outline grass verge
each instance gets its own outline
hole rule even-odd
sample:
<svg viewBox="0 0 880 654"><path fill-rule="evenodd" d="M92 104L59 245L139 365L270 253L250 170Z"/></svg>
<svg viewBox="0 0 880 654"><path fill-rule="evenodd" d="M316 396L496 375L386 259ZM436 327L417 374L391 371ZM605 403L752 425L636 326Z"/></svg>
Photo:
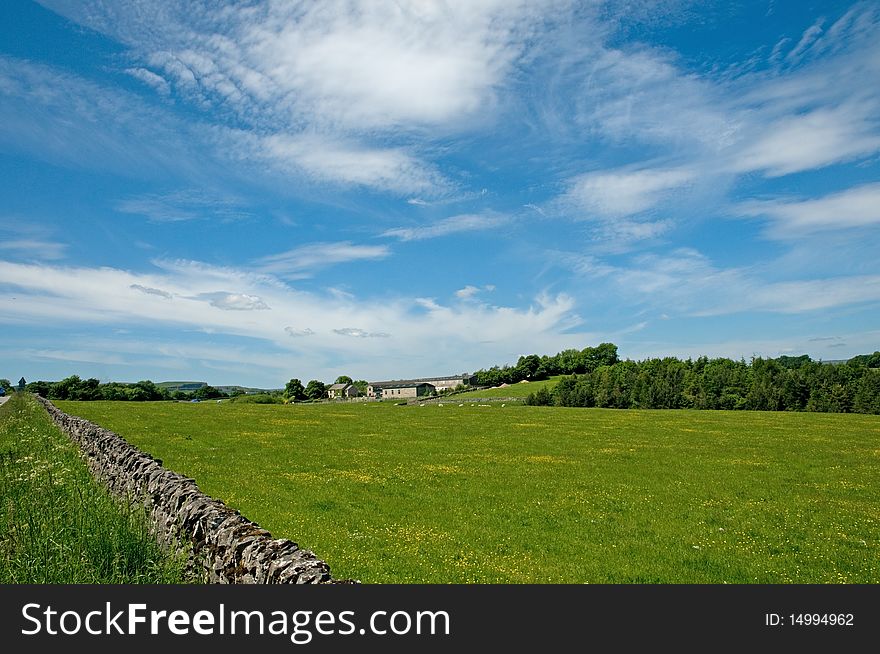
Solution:
<svg viewBox="0 0 880 654"><path fill-rule="evenodd" d="M545 380L523 383L512 384L507 386L490 388L483 390L471 391L450 396L448 401L453 402L460 399L463 401L472 399L509 398L524 400L527 395L543 387L547 387L551 391L560 379L564 378L564 375L560 375L551 377Z"/></svg>
<svg viewBox="0 0 880 654"><path fill-rule="evenodd" d="M0 407L0 560L0 583L31 584L136 584L165 584L185 582L185 559L164 553L149 532L144 512L123 505L92 478L75 445L54 426L45 410L30 396L16 394Z"/></svg>

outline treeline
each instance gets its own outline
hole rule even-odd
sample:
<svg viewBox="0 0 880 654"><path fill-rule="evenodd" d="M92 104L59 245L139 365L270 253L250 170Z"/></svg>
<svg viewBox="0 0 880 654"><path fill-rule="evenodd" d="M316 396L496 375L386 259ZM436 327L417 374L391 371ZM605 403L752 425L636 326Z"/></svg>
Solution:
<svg viewBox="0 0 880 654"><path fill-rule="evenodd" d="M71 400L90 401L95 400L138 401L187 400L205 400L229 397L230 396L211 386L204 386L191 392L177 391L172 392L148 380L132 383L110 382L101 384L97 379L91 378L83 380L76 374L57 382L37 381L26 384L26 390L51 400Z"/></svg>
<svg viewBox="0 0 880 654"><path fill-rule="evenodd" d="M328 385L318 380L310 380L305 387L298 379L291 379L283 390L269 391L249 395L238 389L228 392L206 385L192 391L171 391L148 380L131 383L114 382L102 383L96 378L82 379L75 374L57 382L37 381L26 384L26 390L51 400L66 400L89 401L100 400L123 401L159 401L176 400L181 401L229 398L243 403L276 404L299 401L315 401L326 397ZM335 383L351 383L358 387L362 394L366 394L367 381L352 381L350 377L340 376ZM8 380L2 379L0 385L9 392L14 389Z"/></svg>
<svg viewBox="0 0 880 654"><path fill-rule="evenodd" d="M711 359L706 357L684 360L671 357L638 361L615 361L561 379L552 390L542 388L526 397L526 404L583 407L665 409L689 408L700 409L839 412L880 413L880 351L870 355L859 355L842 364L835 365L812 361L809 356L769 358L754 358L749 362L721 358Z"/></svg>

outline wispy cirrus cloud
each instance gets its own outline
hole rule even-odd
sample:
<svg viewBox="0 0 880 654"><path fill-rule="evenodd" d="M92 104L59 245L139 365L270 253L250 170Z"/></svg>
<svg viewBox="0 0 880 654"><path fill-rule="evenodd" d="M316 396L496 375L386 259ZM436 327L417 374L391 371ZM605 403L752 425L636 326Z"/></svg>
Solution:
<svg viewBox="0 0 880 654"><path fill-rule="evenodd" d="M577 48L566 41L564 55L549 60L548 69L557 62L546 84L545 103L540 114L545 131L567 141L583 137L588 142L603 142L637 154L623 167L618 160L608 167L591 160L590 171L569 177L556 201L543 206L553 215L601 221L591 234L598 242L630 243L672 230L687 220L698 220L707 206L725 206L736 181L751 176L771 179L863 160L880 153L880 89L863 81L880 77L880 10L860 2L835 21L816 21L795 38L781 39L765 61L755 62L750 66L694 72L667 49L652 48L642 43L611 47L604 38ZM632 217L663 213L661 222ZM576 89L574 103L561 90Z"/></svg>
<svg viewBox="0 0 880 654"><path fill-rule="evenodd" d="M200 177L214 166L196 153L205 150L194 136L194 128L163 109L145 103L137 94L115 87L105 86L65 70L0 54L0 143L13 152L24 153L38 160L75 169L88 169L126 175L158 177L172 170L178 179Z"/></svg>
<svg viewBox="0 0 880 654"><path fill-rule="evenodd" d="M13 257L41 261L51 261L63 259L67 256L68 244L55 239L53 230L48 229L31 220L18 217L0 220L0 253Z"/></svg>
<svg viewBox="0 0 880 654"><path fill-rule="evenodd" d="M744 144L734 155L729 168L736 173L760 171L769 177L778 177L798 172L816 169L865 156L880 150L880 125L876 117L880 98L875 98L873 102L849 103L829 109L817 109L802 115L786 115L756 130L757 137Z"/></svg>
<svg viewBox="0 0 880 654"><path fill-rule="evenodd" d="M139 67L125 69L125 72L149 86L162 96L168 96L170 93L170 86L167 80L163 77L145 68Z"/></svg>
<svg viewBox="0 0 880 654"><path fill-rule="evenodd" d="M585 217L614 218L632 215L654 208L669 194L680 190L696 178L696 172L686 169L672 169L650 168L633 170L627 169L589 173L578 176L569 181L569 189L561 199L563 203L569 204L576 210L582 211Z"/></svg>
<svg viewBox="0 0 880 654"><path fill-rule="evenodd" d="M20 256L42 260L56 260L65 258L67 248L67 244L53 241L24 238L16 238L7 240L0 240L0 251L16 254Z"/></svg>
<svg viewBox="0 0 880 654"><path fill-rule="evenodd" d="M823 232L841 232L851 229L870 227L880 224L880 184L874 183L850 188L843 191L812 199L802 199L780 198L770 200L743 202L736 209L744 216L767 217L771 222L767 233L774 238L787 239L795 239Z"/></svg>
<svg viewBox="0 0 880 654"><path fill-rule="evenodd" d="M280 275L302 275L314 270L344 263L359 261L373 261L387 258L391 253L390 247L383 245L359 245L345 241L332 243L321 242L308 244L280 253L263 257L256 262L257 269L262 272Z"/></svg>
<svg viewBox="0 0 880 654"><path fill-rule="evenodd" d="M443 237L459 233L494 229L509 223L512 219L510 215L495 213L484 213L480 214L463 214L450 217L431 224L412 227L402 227L384 231L381 236L397 238L402 241L415 241Z"/></svg>
<svg viewBox="0 0 880 654"><path fill-rule="evenodd" d="M282 170L298 172L318 182L360 186L404 195L415 193L430 195L439 195L452 188L452 184L433 168L402 148L364 146L356 142L318 134L301 135L276 134L258 139L244 139L251 144L251 156L255 156Z"/></svg>
<svg viewBox="0 0 880 654"><path fill-rule="evenodd" d="M245 209L241 201L220 195L211 195L202 191L189 190L163 194L145 194L124 199L117 202L115 207L117 211L143 216L154 222L172 222L209 219L224 221L232 221L251 217L251 213Z"/></svg>
<svg viewBox="0 0 880 654"><path fill-rule="evenodd" d="M590 255L577 255L573 253L556 253L560 263L576 273L605 283L604 292L613 294L618 302L628 302L634 305L648 304L660 311L672 311L694 317L722 316L751 312L762 312L782 314L797 314L880 301L880 275L843 275L821 278L785 280L767 279L767 272L751 267L718 267L707 256L692 248L678 248L667 254L634 254L620 265L611 265Z"/></svg>

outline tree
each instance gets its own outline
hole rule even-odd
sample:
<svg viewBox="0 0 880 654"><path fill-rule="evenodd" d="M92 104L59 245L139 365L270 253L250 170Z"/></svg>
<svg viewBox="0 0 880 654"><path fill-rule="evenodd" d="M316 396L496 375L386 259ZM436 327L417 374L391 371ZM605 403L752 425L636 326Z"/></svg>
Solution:
<svg viewBox="0 0 880 654"><path fill-rule="evenodd" d="M531 393L526 397L525 402L526 405L535 406L548 406L552 404L552 397L546 386L543 386L535 392Z"/></svg>
<svg viewBox="0 0 880 654"><path fill-rule="evenodd" d="M202 400L215 399L220 398L225 396L223 392L216 388L209 385L206 385L197 389L193 393L193 398Z"/></svg>
<svg viewBox="0 0 880 654"><path fill-rule="evenodd" d="M536 379L536 374L541 365L541 360L539 356L533 354L526 356L521 356L518 361L515 369L515 373L517 377L517 381L524 379Z"/></svg>
<svg viewBox="0 0 880 654"><path fill-rule="evenodd" d="M320 399L325 396L326 388L324 383L317 380L310 380L305 389L305 396L309 399Z"/></svg>
<svg viewBox="0 0 880 654"><path fill-rule="evenodd" d="M367 395L368 387L369 383L365 380L357 380L351 383L357 388L360 395L365 396Z"/></svg>
<svg viewBox="0 0 880 654"><path fill-rule="evenodd" d="M862 413L867 413L880 414L880 370L873 369L869 369L862 378L855 396L854 405L855 410Z"/></svg>
<svg viewBox="0 0 880 654"><path fill-rule="evenodd" d="M587 369L591 371L603 366L611 366L615 364L619 361L617 351L617 346L611 343L602 343L594 348L587 348L588 352L585 350L587 361Z"/></svg>
<svg viewBox="0 0 880 654"><path fill-rule="evenodd" d="M853 366L864 366L870 368L880 368L880 351L876 351L872 354L858 355L848 360L846 364Z"/></svg>
<svg viewBox="0 0 880 654"><path fill-rule="evenodd" d="M90 378L81 382L78 388L75 389L71 392L70 399L85 401L91 401L101 399L100 383L98 379L94 378Z"/></svg>
<svg viewBox="0 0 880 654"><path fill-rule="evenodd" d="M299 379L293 378L285 385L284 396L285 400L289 402L294 401L300 401L306 399L306 390Z"/></svg>
<svg viewBox="0 0 880 654"><path fill-rule="evenodd" d="M73 375L53 384L49 391L49 399L56 399L60 400L75 399L82 381L78 375Z"/></svg>
<svg viewBox="0 0 880 654"><path fill-rule="evenodd" d="M335 383L338 384L352 384L353 382L352 378L346 375L342 375L338 377L337 376Z"/></svg>
<svg viewBox="0 0 880 654"><path fill-rule="evenodd" d="M43 381L35 381L27 384L26 389L28 392L36 394L44 398L48 398L53 385L51 382Z"/></svg>
<svg viewBox="0 0 880 654"><path fill-rule="evenodd" d="M8 379L0 379L0 385L6 393L11 393L13 389L12 385Z"/></svg>

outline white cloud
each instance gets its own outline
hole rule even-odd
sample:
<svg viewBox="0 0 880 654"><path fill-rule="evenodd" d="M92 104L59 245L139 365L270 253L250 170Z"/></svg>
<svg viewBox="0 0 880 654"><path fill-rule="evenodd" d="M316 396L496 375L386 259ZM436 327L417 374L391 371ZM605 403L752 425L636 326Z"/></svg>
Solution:
<svg viewBox="0 0 880 654"><path fill-rule="evenodd" d="M596 234L610 246L613 245L623 249L634 242L656 238L671 230L674 226L674 222L668 219L653 221L640 221L623 219L604 222Z"/></svg>
<svg viewBox="0 0 880 654"><path fill-rule="evenodd" d="M852 103L829 109L818 109L802 115L787 115L756 131L759 137L749 140L734 157L730 168L736 172L764 171L767 176L777 177L797 172L816 169L840 162L855 159L880 150L880 135L875 111L880 107L880 101L867 104Z"/></svg>
<svg viewBox="0 0 880 654"><path fill-rule="evenodd" d="M485 285L481 287L470 285L466 285L465 287L456 291L455 296L466 301L472 299L477 295L485 291L490 292L495 290L495 285Z"/></svg>
<svg viewBox="0 0 880 654"><path fill-rule="evenodd" d="M199 144L192 139L194 127L173 117L165 110L145 104L137 94L100 85L60 69L0 55L0 143L37 159L77 169L90 169L144 177L173 170L177 177L203 176L214 171L213 163L192 154Z"/></svg>
<svg viewBox="0 0 880 654"><path fill-rule="evenodd" d="M232 106L249 120L279 123L303 122L324 124L355 131L447 124L490 108L498 88L543 18L552 18L554 7L568 3L497 0L454 0L442 3L407 0L391 3L363 3L352 0L332 0L316 5L306 2L263 2L224 8L221 12L201 6L161 6L95 1L83 4L46 0L47 5L72 19L124 41L183 90L197 97Z"/></svg>
<svg viewBox="0 0 880 654"><path fill-rule="evenodd" d="M579 76L580 92L576 99L574 120L603 139L624 144L641 143L664 146L686 151L716 152L731 143L737 126L735 117L725 111L723 91L705 77L684 72L668 51L637 46L620 49L595 43L581 51L581 58L570 63L572 74Z"/></svg>
<svg viewBox="0 0 880 654"><path fill-rule="evenodd" d="M641 170L621 170L584 174L570 180L568 191L562 200L589 214L585 217L615 217L632 215L651 209L672 191L684 187L696 177L695 172L683 169L645 169Z"/></svg>
<svg viewBox="0 0 880 654"><path fill-rule="evenodd" d="M748 268L718 268L706 256L692 248L679 248L666 255L647 254L632 256L625 265L610 265L591 256L557 253L560 262L578 274L609 280L604 292L613 293L617 300L637 304L648 304L662 311L672 310L690 316L718 316L749 312L795 314L870 302L880 301L880 275L854 275L809 279L785 280L766 280L760 271Z"/></svg>
<svg viewBox="0 0 880 654"><path fill-rule="evenodd" d="M340 329L332 329L333 333L344 336L359 338L389 338L390 334L382 332L369 332L365 330L357 328L342 328Z"/></svg>
<svg viewBox="0 0 880 654"><path fill-rule="evenodd" d="M786 313L798 313L854 304L880 301L880 275L861 275L835 278L772 283L753 288L748 297L744 298L744 306L742 310L756 310ZM729 307L719 308L714 313L729 312ZM705 315L710 315L714 312L710 309Z"/></svg>
<svg viewBox="0 0 880 654"><path fill-rule="evenodd" d="M313 181L362 186L393 193L438 196L450 186L413 148L401 147L400 142L429 129L457 130L490 121L509 73L534 36L567 0L547 0L537 3L520 0L454 0L442 3L407 0L391 3L364 3L353 0L331 0L317 5L307 2L261 2L223 7L104 2L70 3L63 0L46 0L44 4L71 19L128 44L133 58L147 66L128 67L127 72L164 93L168 85L197 108L235 112L248 143L228 130L218 148L248 152L248 159L262 159L288 175L303 175Z"/></svg>
<svg viewBox="0 0 880 654"><path fill-rule="evenodd" d="M223 310L240 311L269 310L271 308L258 296L241 293L211 292L213 293L202 293L194 297L196 299L209 301L210 305Z"/></svg>
<svg viewBox="0 0 880 654"><path fill-rule="evenodd" d="M437 195L450 188L450 184L442 175L401 148L369 147L347 140L318 135L298 135L276 134L254 141L254 156L261 158L282 171L299 171L316 182L333 183L367 187L400 194L419 193Z"/></svg>
<svg viewBox="0 0 880 654"><path fill-rule="evenodd" d="M824 22L824 18L820 18L804 32L801 38L797 44L788 54L785 58L790 62L797 62L802 56L816 41L822 33L822 25Z"/></svg>
<svg viewBox="0 0 880 654"><path fill-rule="evenodd" d="M16 253L31 258L41 260L55 260L64 258L67 245L63 243L31 238L15 238L6 240L0 240L0 251L7 251Z"/></svg>
<svg viewBox="0 0 880 654"><path fill-rule="evenodd" d="M115 208L120 212L144 216L154 222L173 222L204 219L214 219L226 222L246 218L252 215L242 207L242 203L234 198L212 195L200 191L188 190L165 194L145 194L124 199L116 203Z"/></svg>
<svg viewBox="0 0 880 654"><path fill-rule="evenodd" d="M391 251L389 247L384 245L357 245L347 241L332 243L313 243L305 245L277 254L263 257L256 262L257 267L261 272L283 275L293 274L297 275L305 272L348 262L378 260L383 259L390 255Z"/></svg>
<svg viewBox="0 0 880 654"><path fill-rule="evenodd" d="M512 219L508 215L493 213L483 213L481 214L464 214L450 217L429 225L414 227L402 227L385 231L382 236L397 238L402 241L412 241L436 238L458 233L485 230L498 228L508 223Z"/></svg>
<svg viewBox="0 0 880 654"><path fill-rule="evenodd" d="M283 329L289 336L294 337L301 337L314 335L315 332L309 328L297 329L291 326L287 326Z"/></svg>
<svg viewBox="0 0 880 654"><path fill-rule="evenodd" d="M128 68L125 72L151 87L161 95L166 96L170 95L170 86L167 81L161 76L145 68L137 67L135 68Z"/></svg>
<svg viewBox="0 0 880 654"><path fill-rule="evenodd" d="M146 287L139 284L131 284L129 287L134 290L136 290L149 295L153 295L165 298L166 299L172 299L174 295L163 290L149 287Z"/></svg>
<svg viewBox="0 0 880 654"><path fill-rule="evenodd" d="M75 349L40 349L32 348L25 351L27 357L37 359L45 359L53 361L59 361L81 363L96 363L106 365L124 365L130 362L123 357L108 351L102 351Z"/></svg>
<svg viewBox="0 0 880 654"><path fill-rule="evenodd" d="M456 291L455 294L458 297L462 299L470 299L482 290L478 287L470 285L468 285L463 288Z"/></svg>
<svg viewBox="0 0 880 654"><path fill-rule="evenodd" d="M745 216L768 216L774 223L769 231L769 235L780 238L796 238L820 232L839 231L854 228L868 227L880 224L880 182L851 188L837 193L809 200L789 200L783 199L747 202L739 205L738 210Z"/></svg>
<svg viewBox="0 0 880 654"><path fill-rule="evenodd" d="M541 295L526 307L493 306L483 303L459 302L451 306L406 297L362 299L346 294L320 294L294 290L271 275L184 261L158 261L153 273L136 273L110 268L66 267L0 261L0 286L15 289L16 301L5 303L0 321L22 325L52 321L68 324L95 324L126 328L130 326L174 329L177 334L190 331L259 340L283 354L264 357L272 370L286 366L306 370L299 375L319 378L328 358L357 363L358 376L381 376L431 375L435 370L467 370L508 360L511 352L553 351L590 342L592 335L577 331L582 320L573 312L574 300L565 294ZM232 347L222 356L247 363L251 354ZM131 289L133 285L166 291L172 299ZM432 337L432 347L425 350L425 334ZM271 306L271 320L259 308ZM308 324L308 330L290 326ZM308 332L308 338L290 338ZM185 356L196 357L191 348Z"/></svg>

